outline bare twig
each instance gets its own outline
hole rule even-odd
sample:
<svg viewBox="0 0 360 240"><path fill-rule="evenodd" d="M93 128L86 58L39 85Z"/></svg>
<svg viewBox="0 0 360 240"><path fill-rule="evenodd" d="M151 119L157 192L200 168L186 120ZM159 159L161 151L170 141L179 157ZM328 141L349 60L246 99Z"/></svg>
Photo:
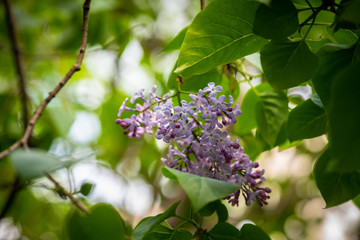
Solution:
<svg viewBox="0 0 360 240"><path fill-rule="evenodd" d="M27 149L27 144L30 137L37 121L41 115L47 105L56 95L68 81L72 77L75 72L79 71L84 57L86 46L87 37L88 29L88 18L91 0L85 0L83 7L83 20L82 35L81 44L78 57L76 62L61 81L57 85L42 102L35 112L33 116L28 124L24 134L22 138L16 142L7 149L0 153L0 159L2 159L13 151L21 146Z"/></svg>
<svg viewBox="0 0 360 240"><path fill-rule="evenodd" d="M200 7L202 11L205 7L205 0L200 0Z"/></svg>
<svg viewBox="0 0 360 240"><path fill-rule="evenodd" d="M89 213L89 209L84 205L84 203L77 198L76 198L63 187L62 186L59 182L54 179L48 172L47 175L48 179L54 183L54 184L61 192L63 194L68 198L69 198L72 203L82 211L88 214Z"/></svg>
<svg viewBox="0 0 360 240"><path fill-rule="evenodd" d="M8 0L3 0L3 1L5 8L7 21L7 25L9 36L11 41L12 49L13 54L17 70L22 101L23 115L23 120L24 128L26 127L29 121L28 98L27 92L26 91L26 87L25 66L23 61L23 57L21 52L17 36L17 30L16 25L15 18L13 14L12 7L9 3Z"/></svg>

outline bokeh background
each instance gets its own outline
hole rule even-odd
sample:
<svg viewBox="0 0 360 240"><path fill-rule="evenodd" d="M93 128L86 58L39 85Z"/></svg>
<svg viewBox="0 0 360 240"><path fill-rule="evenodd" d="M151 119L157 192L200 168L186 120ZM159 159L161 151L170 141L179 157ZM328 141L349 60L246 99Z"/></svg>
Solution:
<svg viewBox="0 0 360 240"><path fill-rule="evenodd" d="M93 0L91 4L87 50L81 71L75 74L64 88L48 106L36 126L30 142L30 146L44 149L64 159L72 159L80 161L68 169L59 170L53 175L71 191L78 189L85 182L93 183L95 187L89 196L84 199L89 203L106 202L113 204L120 212L123 218L134 226L144 217L158 214L178 199L187 199L182 189L175 183L163 177L159 171L162 165L160 158L167 151L167 145L148 135L141 140L127 138L115 121L118 109L125 97L130 96L140 88L150 89L152 85L157 84L159 94L167 92L168 77L177 59L178 51L164 52L164 47L181 29L188 25L200 10L200 0ZM350 202L325 210L325 203L316 187L312 172L314 162L327 143L326 135L317 138L306 140L294 147L285 149L277 148L261 153L249 143L251 139L242 139L246 150L265 169L266 185L273 190L268 206L261 208L256 205L247 208L243 203L238 208L227 205L230 216L229 221L239 227L246 222L252 222L260 226L275 240L294 239L323 240L359 239L360 219L359 209ZM24 60L31 113L36 108L75 62L81 38L82 12L80 0L44 1L29 0L25 1L13 0L12 4L17 24L19 40ZM52 183L40 178L31 188L22 191L18 194L7 218L0 220L0 239L64 239L63 223L72 206L49 189ZM4 6L0 6L0 150L4 150L22 136L23 128L17 75L7 30ZM9 184L14 178L14 171L6 159L0 162L0 208L4 203L9 193ZM261 73L258 54L254 54L243 61L247 71L256 74ZM288 93L300 99L311 95L306 88L294 89ZM240 87L239 104L249 87L238 75L236 80ZM210 226L215 224L216 216L209 216L205 222ZM262 82L260 78L254 80L255 84ZM231 134L236 138L236 128ZM184 200L184 208L189 204Z"/></svg>

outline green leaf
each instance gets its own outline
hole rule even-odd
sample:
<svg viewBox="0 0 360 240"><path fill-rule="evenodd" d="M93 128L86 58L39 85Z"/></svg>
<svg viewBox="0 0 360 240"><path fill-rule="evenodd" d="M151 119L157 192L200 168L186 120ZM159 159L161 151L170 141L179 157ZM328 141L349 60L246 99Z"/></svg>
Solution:
<svg viewBox="0 0 360 240"><path fill-rule="evenodd" d="M43 150L37 149L32 149L29 151L18 150L10 154L10 160L18 174L21 179L26 180L24 181L44 176L47 172L51 172L56 170L67 166L70 162L61 161L57 159L54 155L51 155L47 152Z"/></svg>
<svg viewBox="0 0 360 240"><path fill-rule="evenodd" d="M287 125L288 136L291 141L304 139L316 137L321 135L325 133L326 129L327 121L327 116L324 109L315 104L310 98L303 103L299 105L290 112Z"/></svg>
<svg viewBox="0 0 360 240"><path fill-rule="evenodd" d="M146 235L148 234L162 222L167 219L176 215L176 210L177 206L181 203L179 201L170 206L165 212L157 215L156 216L147 218L140 222L135 228L132 237L134 240L138 240L145 239Z"/></svg>
<svg viewBox="0 0 360 240"><path fill-rule="evenodd" d="M210 216L215 212L218 202L220 202L218 199L217 201L211 202L209 203L205 206L199 210L199 214L202 216Z"/></svg>
<svg viewBox="0 0 360 240"><path fill-rule="evenodd" d="M170 240L189 240L193 239L193 235L188 231L184 229L178 229L175 231L174 232L169 239Z"/></svg>
<svg viewBox="0 0 360 240"><path fill-rule="evenodd" d="M255 92L252 88L248 90L244 97L240 108L242 112L241 116L238 117L237 122L235 128L235 130L238 135L242 135L246 134L252 130L253 129L257 127L256 118L256 105L260 98L257 94L258 93L263 93L268 91L272 89L270 85L266 83L263 83L255 87Z"/></svg>
<svg viewBox="0 0 360 240"><path fill-rule="evenodd" d="M334 78L338 72L346 67L351 63L353 56L354 52L354 48L349 46L334 45L331 44L323 46L318 53L320 61L319 67L312 80L314 87L322 102L326 110L329 102L330 88Z"/></svg>
<svg viewBox="0 0 360 240"><path fill-rule="evenodd" d="M186 192L194 207L195 211L197 211L204 207L207 204L216 200L221 199L234 191L239 188L239 185L209 178L205 177L201 177L196 175L179 171L178 170L164 167L162 167L161 171L164 176L172 180L177 180Z"/></svg>
<svg viewBox="0 0 360 240"><path fill-rule="evenodd" d="M78 240L82 239L93 240L99 240L106 239L110 240L114 239L127 239L125 236L125 229L124 222L120 216L117 211L113 206L106 204L101 203L92 207L88 216L75 209L70 215L68 222L67 231L68 229L68 235L71 240Z"/></svg>
<svg viewBox="0 0 360 240"><path fill-rule="evenodd" d="M263 4L257 9L254 22L254 33L260 36L271 39L283 39L287 37L293 33L298 29L299 22L298 21L297 10L293 4L290 0L272 0L269 6Z"/></svg>
<svg viewBox="0 0 360 240"><path fill-rule="evenodd" d="M232 240L239 239L240 231L234 226L229 223L225 222L221 222L217 224L208 232L208 235L214 240L229 240L234 239Z"/></svg>
<svg viewBox="0 0 360 240"><path fill-rule="evenodd" d="M85 182L83 183L82 184L80 189L80 193L84 195L84 196L88 196L91 193L95 186L93 183Z"/></svg>
<svg viewBox="0 0 360 240"><path fill-rule="evenodd" d="M187 77L182 77L183 84L180 85L181 90L186 91L192 91L195 93L200 89L202 89L207 86L209 82L214 82L217 86L221 81L222 77L218 70L214 69L210 71L199 75L195 75ZM168 84L167 82L167 87L171 89L176 89L177 79L178 74L176 74L172 72L169 77Z"/></svg>
<svg viewBox="0 0 360 240"><path fill-rule="evenodd" d="M228 218L228 211L225 205L219 201L218 200L216 210L218 217L218 223L223 222L225 222Z"/></svg>
<svg viewBox="0 0 360 240"><path fill-rule="evenodd" d="M331 162L331 157L330 150L326 149L317 161L314 167L314 174L316 182L321 194L324 199L326 203L327 208L335 206L345 202L357 196L360 192L360 173L355 171L343 173L339 172L329 172L328 169Z"/></svg>
<svg viewBox="0 0 360 240"><path fill-rule="evenodd" d="M318 57L310 50L305 41L296 42L288 41L275 41L273 40L265 46L261 51L261 62L263 67L264 73L273 89L285 89L296 86L312 78L318 66Z"/></svg>
<svg viewBox="0 0 360 240"><path fill-rule="evenodd" d="M360 23L360 13L359 15L360 9L360 1L356 0L351 0L353 1L346 1L342 10L340 13L338 20L340 22L346 22L359 25ZM353 26L353 28L356 28L356 26Z"/></svg>
<svg viewBox="0 0 360 240"><path fill-rule="evenodd" d="M268 92L260 95L260 99L257 104L256 115L256 119L258 127L258 131L267 144L271 147L275 146L276 141L280 131L287 117L288 111L288 100L286 94L283 92Z"/></svg>
<svg viewBox="0 0 360 240"><path fill-rule="evenodd" d="M334 169L341 170L350 171L354 169L360 170L360 121L359 100L360 78L360 62L357 63L346 69L336 76L331 87L331 89L328 112L329 124L329 133L331 141L331 152L333 159L332 166Z"/></svg>
<svg viewBox="0 0 360 240"><path fill-rule="evenodd" d="M189 26L187 26L181 30L168 44L164 47L163 52L169 52L180 49L181 46L184 40L186 32L187 32Z"/></svg>
<svg viewBox="0 0 360 240"><path fill-rule="evenodd" d="M208 4L206 8L198 14L190 25L181 48L178 63L178 68L174 71L184 76L196 75L207 72L219 65L227 64L240 58L258 51L268 41L256 35L252 32L254 16L259 3L245 0L214 0Z"/></svg>
<svg viewBox="0 0 360 240"><path fill-rule="evenodd" d="M174 231L171 229L167 227L160 224L158 224L150 233L146 235L146 240L168 240L171 236Z"/></svg>
<svg viewBox="0 0 360 240"><path fill-rule="evenodd" d="M240 231L240 236L239 240L271 240L269 236L260 228L252 224L244 224Z"/></svg>
<svg viewBox="0 0 360 240"><path fill-rule="evenodd" d="M360 208L360 194L358 195L354 198L352 200L357 207Z"/></svg>

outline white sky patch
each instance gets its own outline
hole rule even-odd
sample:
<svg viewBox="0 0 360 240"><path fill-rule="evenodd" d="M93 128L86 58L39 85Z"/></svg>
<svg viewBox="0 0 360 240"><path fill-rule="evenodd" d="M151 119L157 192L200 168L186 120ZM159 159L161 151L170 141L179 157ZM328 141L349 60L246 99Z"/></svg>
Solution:
<svg viewBox="0 0 360 240"><path fill-rule="evenodd" d="M125 207L128 212L134 215L139 216L145 216L146 214L150 209L152 205L153 201L153 194L154 194L150 186L140 179L136 179L129 182L128 188L125 197Z"/></svg>
<svg viewBox="0 0 360 240"><path fill-rule="evenodd" d="M83 80L77 82L75 85L75 93L76 99L79 103L92 110L98 108L103 102L104 96L105 98L106 91L103 84L97 80L89 79L81 79Z"/></svg>
<svg viewBox="0 0 360 240"><path fill-rule="evenodd" d="M98 78L106 80L110 80L114 77L116 54L112 52L103 50L99 51L97 51L88 53L85 59L85 63L87 70L90 74L96 78Z"/></svg>
<svg viewBox="0 0 360 240"><path fill-rule="evenodd" d="M101 126L99 118L94 113L82 111L76 114L75 120L71 127L68 135L70 139L77 143L84 144L90 143L98 138L101 132Z"/></svg>
<svg viewBox="0 0 360 240"><path fill-rule="evenodd" d="M127 189L126 184L121 177L117 175L112 171L102 166L92 163L81 163L74 166L72 170L75 180L77 189L79 189L81 185L84 181L90 182L95 184L95 187L93 191L89 196L89 198L97 202L107 202L116 206L121 206L123 201L122 197L126 195Z"/></svg>
<svg viewBox="0 0 360 240"><path fill-rule="evenodd" d="M131 96L137 91L143 87L147 92L149 88L150 89L153 84L153 80L140 65L141 60L143 55L143 51L138 41L132 40L129 44L124 51L120 60L120 82L119 80L120 87L127 95Z"/></svg>

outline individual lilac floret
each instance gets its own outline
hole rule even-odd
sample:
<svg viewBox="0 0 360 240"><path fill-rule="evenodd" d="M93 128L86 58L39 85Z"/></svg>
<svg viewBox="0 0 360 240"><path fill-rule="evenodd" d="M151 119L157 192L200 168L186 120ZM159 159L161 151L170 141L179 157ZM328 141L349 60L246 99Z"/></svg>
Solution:
<svg viewBox="0 0 360 240"><path fill-rule="evenodd" d="M235 123L237 118L241 113L238 103L234 106L234 100L232 96L228 96L229 101L227 103L225 95L217 97L217 93L222 91L222 87L210 82L203 90L199 90L197 94L189 94L191 102L181 101L181 106L174 106L170 98L179 96L175 94L171 96L167 94L162 97L155 95L156 86L151 88L147 100L144 96L144 90L142 89L135 93L130 102L134 104L138 98L143 104L137 103L135 108L127 107L128 97L122 104L119 110L118 118L125 111L137 112L129 118L115 120L124 129L124 133L131 137L141 138L144 133L153 134L153 128L157 126L155 137L167 143L171 143L166 158L160 158L166 166L185 172L237 184L239 188L233 193L225 197L232 205L239 206L239 197L243 196L247 205L254 201L258 202L260 206L266 205L271 189L261 187L264 181L264 170L258 170L259 164L250 160L239 143L238 138L233 142L224 127Z"/></svg>

